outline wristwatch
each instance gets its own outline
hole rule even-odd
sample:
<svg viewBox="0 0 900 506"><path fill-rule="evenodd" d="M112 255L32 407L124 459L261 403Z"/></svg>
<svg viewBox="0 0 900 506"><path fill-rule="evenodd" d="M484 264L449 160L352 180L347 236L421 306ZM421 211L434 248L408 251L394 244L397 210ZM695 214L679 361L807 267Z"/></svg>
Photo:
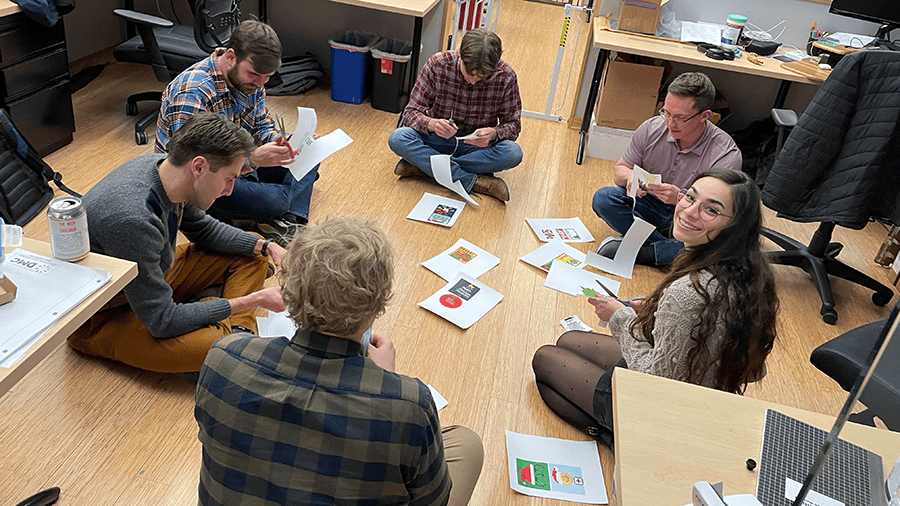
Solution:
<svg viewBox="0 0 900 506"><path fill-rule="evenodd" d="M267 249L269 244L273 242L273 240L271 239L265 239L265 240L261 248L261 255L265 256L269 256L267 254Z"/></svg>

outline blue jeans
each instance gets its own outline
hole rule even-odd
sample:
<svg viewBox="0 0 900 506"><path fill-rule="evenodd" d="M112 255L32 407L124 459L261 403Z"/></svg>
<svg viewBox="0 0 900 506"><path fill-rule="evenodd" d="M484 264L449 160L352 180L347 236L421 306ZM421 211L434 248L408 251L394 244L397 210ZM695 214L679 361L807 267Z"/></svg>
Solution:
<svg viewBox="0 0 900 506"><path fill-rule="evenodd" d="M409 127L397 128L390 136L388 142L392 151L433 178L430 156L438 154L451 154L451 174L454 181L460 181L466 190L470 192L478 174L489 174L516 167L521 161L523 156L521 148L514 141L504 140L482 148L468 144L453 137L446 139L435 134L424 135ZM465 135L460 131L457 135Z"/></svg>
<svg viewBox="0 0 900 506"><path fill-rule="evenodd" d="M238 219L251 219L265 222L289 212L304 218L308 218L312 190L319 166L317 165L298 182L287 167L260 167L250 174L236 179L231 195L221 197L215 200L208 213L220 220L227 221Z"/></svg>
<svg viewBox="0 0 900 506"><path fill-rule="evenodd" d="M636 216L656 227L644 244L643 248L651 247L654 251L654 255L657 265L669 265L683 248L683 243L671 237L675 206L664 203L654 196L649 194L636 199L634 210L632 212L632 198L628 196L624 187L614 186L602 188L596 191L593 197L592 206L595 213L617 232L624 235L630 227Z"/></svg>

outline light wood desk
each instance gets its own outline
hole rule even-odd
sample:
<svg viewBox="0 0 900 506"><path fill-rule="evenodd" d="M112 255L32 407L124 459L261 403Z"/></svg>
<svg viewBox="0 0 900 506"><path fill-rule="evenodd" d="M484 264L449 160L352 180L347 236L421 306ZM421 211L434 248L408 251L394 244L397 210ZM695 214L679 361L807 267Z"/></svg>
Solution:
<svg viewBox="0 0 900 506"><path fill-rule="evenodd" d="M9 0L0 0L0 17L6 16L21 11L20 7L16 4Z"/></svg>
<svg viewBox="0 0 900 506"><path fill-rule="evenodd" d="M772 58L763 58L763 66L750 63L745 55L732 61L711 59L699 52L695 44L643 35L604 29L607 22L604 17L595 17L592 25L593 45L600 49L594 68L593 76L583 113L579 147L576 160L577 165L582 163L586 141L606 61L612 51L637 55L768 78L779 79L782 83L774 102L774 107L779 108L783 105L792 82L817 85L821 83L781 67L781 62Z"/></svg>
<svg viewBox="0 0 900 506"><path fill-rule="evenodd" d="M615 452L616 472L614 477L619 506L679 506L690 504L692 485L698 481L724 482L724 494L755 494L759 466L753 472L746 469L746 461L749 457L759 462L766 409L770 408L828 431L838 415L823 415L624 369L616 369L613 379L615 430ZM863 447L882 456L886 477L900 453L900 433L847 422L841 433L841 438Z"/></svg>
<svg viewBox="0 0 900 506"><path fill-rule="evenodd" d="M137 274L137 265L133 262L97 254L91 253L77 264L90 267L104 269L112 275L110 281L64 316L52 326L44 336L40 338L12 368L0 368L0 396L5 393L88 319L131 281ZM49 243L24 238L22 249L49 257L51 253Z"/></svg>

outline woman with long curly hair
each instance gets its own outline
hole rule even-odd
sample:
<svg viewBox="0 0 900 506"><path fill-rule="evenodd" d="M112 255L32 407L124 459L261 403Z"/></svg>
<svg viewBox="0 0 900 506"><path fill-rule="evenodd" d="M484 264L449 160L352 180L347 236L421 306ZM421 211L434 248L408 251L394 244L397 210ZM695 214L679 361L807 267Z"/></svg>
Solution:
<svg viewBox="0 0 900 506"><path fill-rule="evenodd" d="M772 349L776 334L775 323L778 303L772 274L760 249L761 212L759 189L746 174L731 170L713 169L698 176L676 205L672 236L686 244L667 276L649 297L626 306L614 298L601 296L589 300L601 320L608 321L611 335L573 331L564 333L554 345L543 346L536 353L532 363L540 396L560 416L612 447L612 396L610 383L614 367L621 367L739 394L743 393L748 383L759 379L765 374L765 359Z"/></svg>

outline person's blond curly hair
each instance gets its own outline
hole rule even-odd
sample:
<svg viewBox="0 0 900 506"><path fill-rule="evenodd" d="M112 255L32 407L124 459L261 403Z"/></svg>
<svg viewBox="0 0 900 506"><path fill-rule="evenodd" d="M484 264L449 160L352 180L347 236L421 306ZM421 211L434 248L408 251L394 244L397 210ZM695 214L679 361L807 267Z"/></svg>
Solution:
<svg viewBox="0 0 900 506"><path fill-rule="evenodd" d="M394 252L385 235L375 222L349 217L332 217L295 235L282 260L281 276L282 296L290 316L301 328L341 337L352 336L364 330L363 326L370 324L373 319L383 314L392 293Z"/></svg>

